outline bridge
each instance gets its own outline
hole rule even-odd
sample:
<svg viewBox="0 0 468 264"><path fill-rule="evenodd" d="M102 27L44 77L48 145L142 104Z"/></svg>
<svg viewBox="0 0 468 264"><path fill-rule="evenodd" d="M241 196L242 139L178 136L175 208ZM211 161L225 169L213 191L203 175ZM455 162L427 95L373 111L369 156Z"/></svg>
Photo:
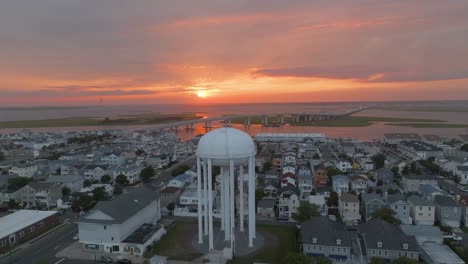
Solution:
<svg viewBox="0 0 468 264"><path fill-rule="evenodd" d="M328 120L346 116L350 116L361 111L369 109L362 107L357 109L351 110L341 113L324 112L316 113L281 113L267 114L235 115L229 115L199 119L187 120L155 125L154 129L157 130L166 129L170 129L177 132L179 129L184 128L187 130L193 130L196 123L197 124L204 123L204 128L208 130L213 129L212 123L222 121L225 126L232 126L232 120L244 119L244 125L247 127L251 127L253 118L261 118L261 124L264 126L281 126L285 124L285 117L290 118L291 122L310 122L322 120ZM270 122L270 117L276 117L277 121L275 122Z"/></svg>

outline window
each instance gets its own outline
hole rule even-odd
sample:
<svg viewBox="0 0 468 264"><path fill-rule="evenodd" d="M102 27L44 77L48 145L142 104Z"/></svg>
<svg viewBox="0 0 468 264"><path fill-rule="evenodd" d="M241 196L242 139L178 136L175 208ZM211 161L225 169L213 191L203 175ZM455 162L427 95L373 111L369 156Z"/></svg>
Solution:
<svg viewBox="0 0 468 264"><path fill-rule="evenodd" d="M341 240L340 239L336 239L338 240L336 241L337 245L341 245Z"/></svg>
<svg viewBox="0 0 468 264"><path fill-rule="evenodd" d="M317 242L317 238L314 237L312 240L312 241L315 245Z"/></svg>
<svg viewBox="0 0 468 264"><path fill-rule="evenodd" d="M342 250L344 254L345 253L347 252L347 248L343 248Z"/></svg>
<svg viewBox="0 0 468 264"><path fill-rule="evenodd" d="M25 233L23 232L25 231L20 231L18 235L19 238L23 237Z"/></svg>
<svg viewBox="0 0 468 264"><path fill-rule="evenodd" d="M35 230L35 226L31 226L30 228L30 232L34 232Z"/></svg>
<svg viewBox="0 0 468 264"><path fill-rule="evenodd" d="M45 227L44 226L44 222L40 222L39 224L39 228Z"/></svg>
<svg viewBox="0 0 468 264"><path fill-rule="evenodd" d="M406 251L408 248L408 244L404 243L403 246L403 247Z"/></svg>
<svg viewBox="0 0 468 264"><path fill-rule="evenodd" d="M376 250L374 249L372 249L372 255L376 255Z"/></svg>
<svg viewBox="0 0 468 264"><path fill-rule="evenodd" d="M384 252L384 256L388 256L388 251L386 249Z"/></svg>
<svg viewBox="0 0 468 264"><path fill-rule="evenodd" d="M335 252L335 247L332 247L332 252Z"/></svg>
<svg viewBox="0 0 468 264"><path fill-rule="evenodd" d="M2 247L6 245L6 244L5 240L0 240L0 247Z"/></svg>
<svg viewBox="0 0 468 264"><path fill-rule="evenodd" d="M382 248L383 243L382 242L378 242L377 245L378 248Z"/></svg>
<svg viewBox="0 0 468 264"><path fill-rule="evenodd" d="M337 249L338 254L339 252L340 254L341 249L339 246Z"/></svg>
<svg viewBox="0 0 468 264"><path fill-rule="evenodd" d="M105 226L104 224L104 230L108 229L107 228L106 224Z"/></svg>

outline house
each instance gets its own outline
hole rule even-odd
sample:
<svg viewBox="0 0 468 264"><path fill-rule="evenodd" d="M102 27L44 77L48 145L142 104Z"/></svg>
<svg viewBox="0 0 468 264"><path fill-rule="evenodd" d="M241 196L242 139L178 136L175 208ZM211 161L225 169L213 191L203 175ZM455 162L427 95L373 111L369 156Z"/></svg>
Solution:
<svg viewBox="0 0 468 264"><path fill-rule="evenodd" d="M419 190L419 186L422 184L426 184L431 185L434 187L438 187L437 179L435 176L429 175L406 175L402 177L402 181L403 187L404 192L418 192Z"/></svg>
<svg viewBox="0 0 468 264"><path fill-rule="evenodd" d="M292 175L296 175L296 167L294 166L289 165L285 165L282 170L283 175L289 173L294 174Z"/></svg>
<svg viewBox="0 0 468 264"><path fill-rule="evenodd" d="M335 161L335 166L340 170L343 172L347 172L352 169L352 165L349 161L342 159Z"/></svg>
<svg viewBox="0 0 468 264"><path fill-rule="evenodd" d="M421 257L424 262L430 264L444 264L448 263L453 264L465 264L465 261L462 259L446 245L438 243L428 242L420 245L421 251Z"/></svg>
<svg viewBox="0 0 468 264"><path fill-rule="evenodd" d="M47 182L54 183L56 183L62 186L67 188L72 192L78 192L83 186L83 179L81 176L72 174L69 174L65 175L50 175L47 180Z"/></svg>
<svg viewBox="0 0 468 264"><path fill-rule="evenodd" d="M440 230L439 227L433 226L424 226L412 225L408 225L404 224L406 225L400 225L400 228L406 235L415 237L419 245L429 242L443 244L444 241L443 234Z"/></svg>
<svg viewBox="0 0 468 264"><path fill-rule="evenodd" d="M316 165L314 168L313 185L316 186L323 185L327 185L328 179L327 170L323 164L319 164L321 165Z"/></svg>
<svg viewBox="0 0 468 264"><path fill-rule="evenodd" d="M361 219L359 202L358 198L354 195L347 193L342 193L339 198L338 205L339 213L343 222L352 222L357 221Z"/></svg>
<svg viewBox="0 0 468 264"><path fill-rule="evenodd" d="M17 202L20 202L22 197L21 197L22 195L21 188L12 189L10 188L0 192L0 203L7 203L11 200L13 200Z"/></svg>
<svg viewBox="0 0 468 264"><path fill-rule="evenodd" d="M311 192L312 190L312 177L310 174L298 173L298 187L300 191L300 199L303 200L308 200Z"/></svg>
<svg viewBox="0 0 468 264"><path fill-rule="evenodd" d="M107 165L113 167L115 167L123 165L125 161L125 157L119 153L115 152L111 152L113 153L106 154L101 157L101 162L102 162Z"/></svg>
<svg viewBox="0 0 468 264"><path fill-rule="evenodd" d="M404 198L401 194L395 194L391 195L388 195L388 196L386 200L387 206L391 209L397 214L393 216L400 220L402 224L406 224L407 225L412 224L412 219L410 215L410 206L409 204Z"/></svg>
<svg viewBox="0 0 468 264"><path fill-rule="evenodd" d="M180 188L184 187L188 185L192 182L193 176L192 174L186 172L186 173L181 174L171 179L168 184L168 187L175 187Z"/></svg>
<svg viewBox="0 0 468 264"><path fill-rule="evenodd" d="M468 196L462 196L459 201L462 206L462 218L461 216L462 223L463 225L468 226Z"/></svg>
<svg viewBox="0 0 468 264"><path fill-rule="evenodd" d="M435 211L435 218L437 222L444 226L455 227L460 227L460 223L462 216L462 206L457 202L450 197L438 195L434 197Z"/></svg>
<svg viewBox="0 0 468 264"><path fill-rule="evenodd" d="M330 258L335 263L355 263L352 253L353 243L353 238L355 235L352 231L348 231L344 225L340 223L331 221L326 217L313 217L313 218L303 223L302 223L300 231L300 247L305 255L313 257L323 257Z"/></svg>
<svg viewBox="0 0 468 264"><path fill-rule="evenodd" d="M444 194L444 192L438 188L435 187L431 185L426 184L422 184L419 186L419 190L418 194L424 199L429 201L433 201L435 196Z"/></svg>
<svg viewBox="0 0 468 264"><path fill-rule="evenodd" d="M58 199L62 198L62 189L60 185L55 183L45 182L32 182L21 188L21 202L31 205L41 207L55 207Z"/></svg>
<svg viewBox="0 0 468 264"><path fill-rule="evenodd" d="M281 189L278 202L278 209L279 213L278 218L281 220L285 220L289 221L293 219L293 216L297 213L297 209L300 205L299 196L300 193L298 187L288 186Z"/></svg>
<svg viewBox="0 0 468 264"><path fill-rule="evenodd" d="M84 168L84 177L85 179L94 181L95 180L100 181L101 177L107 174L107 171L108 167L104 165L89 165Z"/></svg>
<svg viewBox="0 0 468 264"><path fill-rule="evenodd" d="M275 219L275 212L274 208L275 208L276 201L273 199L264 198L264 199L259 200L257 206L257 215L270 219Z"/></svg>
<svg viewBox="0 0 468 264"><path fill-rule="evenodd" d="M281 177L281 181L280 185L282 189L283 188L287 186L291 186L296 187L297 185L297 176L294 174L289 172L284 174Z"/></svg>
<svg viewBox="0 0 468 264"><path fill-rule="evenodd" d="M139 166L135 164L132 164L128 165L124 165L120 166L114 170L114 179L119 175L125 175L127 179L129 184L133 184L137 183L141 180L140 175L142 168Z"/></svg>
<svg viewBox="0 0 468 264"><path fill-rule="evenodd" d="M354 191L359 194L360 193L362 193L367 192L368 180L367 178L359 175L355 175L350 177L350 182L351 190Z"/></svg>
<svg viewBox="0 0 468 264"><path fill-rule="evenodd" d="M21 177L25 177L32 178L34 175L38 170L38 165L35 163L17 163L10 168L9 173L11 175L16 175Z"/></svg>
<svg viewBox="0 0 468 264"><path fill-rule="evenodd" d="M333 189L329 186L317 186L315 189L316 194L317 196L321 196L326 197L324 198L330 197L332 190Z"/></svg>
<svg viewBox="0 0 468 264"><path fill-rule="evenodd" d="M328 214L328 207L324 196L314 195L310 195L309 198L309 203L314 205L318 208L321 215L323 216L327 216Z"/></svg>
<svg viewBox="0 0 468 264"><path fill-rule="evenodd" d="M373 171L374 169L374 161L373 163L372 159L365 157L367 158L362 158L360 161L360 167L365 171Z"/></svg>
<svg viewBox="0 0 468 264"><path fill-rule="evenodd" d="M412 218L415 225L434 225L435 219L435 207L432 202L423 199L415 195L410 196L406 199L410 206L410 214Z"/></svg>
<svg viewBox="0 0 468 264"><path fill-rule="evenodd" d="M269 197L276 197L278 193L279 187L279 181L276 177L276 179L270 178L265 178L263 188L264 194Z"/></svg>
<svg viewBox="0 0 468 264"><path fill-rule="evenodd" d="M376 194L363 193L362 196L362 207L361 205L362 214L363 218L367 221L371 219L373 214L380 209L386 207L386 203L385 202L380 195Z"/></svg>
<svg viewBox="0 0 468 264"><path fill-rule="evenodd" d="M398 226L391 224L379 219L374 219L359 225L357 228L359 235L362 238L368 263L374 257L386 259L388 261L392 261L402 257L404 257L415 260L419 259L420 250L415 238L411 236L409 236L402 232Z"/></svg>
<svg viewBox="0 0 468 264"><path fill-rule="evenodd" d="M460 180L460 184L468 184L468 165L464 165L462 166L457 166L456 174Z"/></svg>
<svg viewBox="0 0 468 264"><path fill-rule="evenodd" d="M264 172L264 175L265 179L274 179L278 180L280 176L280 173L278 171L274 170L271 170Z"/></svg>
<svg viewBox="0 0 468 264"><path fill-rule="evenodd" d="M272 164L274 168L278 171L281 171L281 169L283 165L283 155L278 153L276 154L274 154L272 160Z"/></svg>
<svg viewBox="0 0 468 264"><path fill-rule="evenodd" d="M392 184L394 179L394 174L390 169L386 168L377 169L375 173L377 181L382 181L383 184Z"/></svg>
<svg viewBox="0 0 468 264"><path fill-rule="evenodd" d="M176 203L178 200L181 194L182 190L182 188L176 187L166 187L160 191L160 196L161 206L164 207L171 203Z"/></svg>
<svg viewBox="0 0 468 264"><path fill-rule="evenodd" d="M18 211L0 218L0 254L9 252L13 247L24 243L51 229L59 224L58 211L21 210Z"/></svg>
<svg viewBox="0 0 468 264"><path fill-rule="evenodd" d="M290 165L295 166L297 161L296 158L296 157L295 153L289 152L284 156L284 165Z"/></svg>
<svg viewBox="0 0 468 264"><path fill-rule="evenodd" d="M349 180L348 176L344 175L334 175L336 176L332 176L332 188L334 192L341 193L347 193L349 190Z"/></svg>
<svg viewBox="0 0 468 264"><path fill-rule="evenodd" d="M145 187L139 187L117 197L116 199L108 201L100 201L92 211L77 222L79 231L79 241L85 250L99 253L113 253L124 254L143 255L147 247L159 239L165 232L164 227L158 225L161 215L161 209L160 205L159 194Z"/></svg>

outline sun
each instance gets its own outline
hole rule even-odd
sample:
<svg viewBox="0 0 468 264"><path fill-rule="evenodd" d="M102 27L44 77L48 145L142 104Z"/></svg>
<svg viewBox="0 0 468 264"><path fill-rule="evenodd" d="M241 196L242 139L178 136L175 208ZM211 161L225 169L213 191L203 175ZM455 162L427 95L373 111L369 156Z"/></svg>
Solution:
<svg viewBox="0 0 468 264"><path fill-rule="evenodd" d="M201 98L206 98L208 95L206 91L198 91L197 94L198 97Z"/></svg>

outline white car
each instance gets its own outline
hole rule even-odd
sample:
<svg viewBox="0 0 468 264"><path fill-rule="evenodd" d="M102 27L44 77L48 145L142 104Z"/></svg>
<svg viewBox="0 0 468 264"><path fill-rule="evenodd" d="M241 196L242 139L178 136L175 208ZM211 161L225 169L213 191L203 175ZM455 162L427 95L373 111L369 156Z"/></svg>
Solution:
<svg viewBox="0 0 468 264"><path fill-rule="evenodd" d="M79 240L79 234L76 234L73 238L73 240Z"/></svg>

